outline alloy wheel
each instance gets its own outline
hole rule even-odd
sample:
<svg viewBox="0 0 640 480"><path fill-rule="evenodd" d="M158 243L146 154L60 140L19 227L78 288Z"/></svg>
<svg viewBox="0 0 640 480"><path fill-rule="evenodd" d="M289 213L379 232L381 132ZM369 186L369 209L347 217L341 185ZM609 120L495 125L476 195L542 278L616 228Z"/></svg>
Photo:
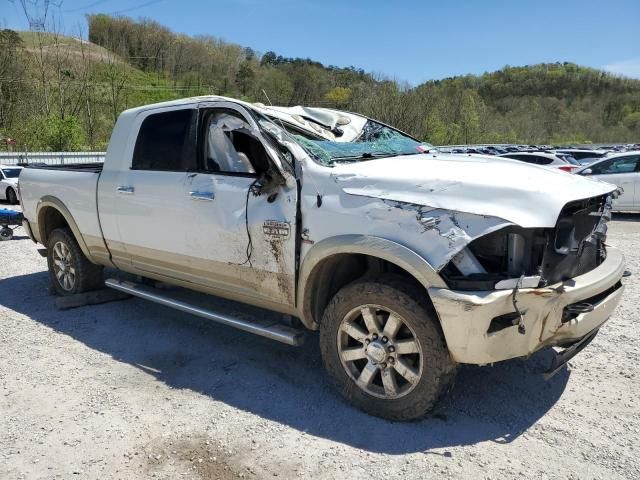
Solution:
<svg viewBox="0 0 640 480"><path fill-rule="evenodd" d="M60 285L65 291L69 292L74 289L76 281L76 271L73 263L73 259L70 250L66 244L62 242L56 242L53 248L53 266L55 275Z"/></svg>
<svg viewBox="0 0 640 480"><path fill-rule="evenodd" d="M388 308L377 305L362 305L348 313L342 321L337 335L338 351L342 365L347 373L359 388L376 397L387 399L399 398L409 393L419 382L422 375L422 350L416 334L402 317Z"/></svg>

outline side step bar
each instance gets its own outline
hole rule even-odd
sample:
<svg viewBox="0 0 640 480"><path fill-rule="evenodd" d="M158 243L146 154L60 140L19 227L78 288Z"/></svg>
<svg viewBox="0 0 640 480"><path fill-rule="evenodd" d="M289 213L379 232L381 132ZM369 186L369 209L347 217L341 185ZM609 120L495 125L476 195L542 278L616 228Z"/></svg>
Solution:
<svg viewBox="0 0 640 480"><path fill-rule="evenodd" d="M219 313L190 304L179 300L173 299L153 288L138 283L111 278L104 281L106 286L171 308L207 319L293 346L298 346L304 344L304 331L275 322L255 320L250 321L232 316L227 314Z"/></svg>

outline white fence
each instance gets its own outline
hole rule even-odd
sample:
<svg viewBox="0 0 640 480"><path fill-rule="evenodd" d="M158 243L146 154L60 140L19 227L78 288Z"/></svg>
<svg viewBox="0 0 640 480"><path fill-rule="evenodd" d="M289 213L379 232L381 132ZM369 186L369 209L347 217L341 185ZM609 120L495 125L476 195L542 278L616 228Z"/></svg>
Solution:
<svg viewBox="0 0 640 480"><path fill-rule="evenodd" d="M23 165L46 164L70 164L87 163L104 162L105 152L0 152L0 165Z"/></svg>

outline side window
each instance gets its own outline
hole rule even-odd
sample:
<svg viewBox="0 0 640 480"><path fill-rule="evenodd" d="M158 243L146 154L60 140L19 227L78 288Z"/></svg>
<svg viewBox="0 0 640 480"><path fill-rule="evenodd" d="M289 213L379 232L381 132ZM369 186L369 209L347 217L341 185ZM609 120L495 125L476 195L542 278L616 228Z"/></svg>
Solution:
<svg viewBox="0 0 640 480"><path fill-rule="evenodd" d="M195 142L195 109L186 109L159 113L150 115L142 122L135 147L132 164L132 169L137 170L171 171L187 171L196 169Z"/></svg>
<svg viewBox="0 0 640 480"><path fill-rule="evenodd" d="M222 109L204 110L202 115L201 146L201 168L209 172L252 176L266 171L269 167L268 155L260 140L255 137L249 124L240 114L232 110Z"/></svg>
<svg viewBox="0 0 640 480"><path fill-rule="evenodd" d="M629 157L624 157L603 162L594 166L590 167L592 171L592 174L612 174L631 173L636 171L637 164L640 157L634 156Z"/></svg>

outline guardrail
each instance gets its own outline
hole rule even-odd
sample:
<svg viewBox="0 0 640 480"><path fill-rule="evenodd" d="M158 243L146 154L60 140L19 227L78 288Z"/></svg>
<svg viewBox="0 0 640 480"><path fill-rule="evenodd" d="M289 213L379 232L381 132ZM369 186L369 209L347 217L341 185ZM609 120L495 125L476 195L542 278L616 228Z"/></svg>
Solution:
<svg viewBox="0 0 640 480"><path fill-rule="evenodd" d="M105 152L0 152L0 165L22 165L45 164L49 165L62 164L72 164L85 163L104 162Z"/></svg>

